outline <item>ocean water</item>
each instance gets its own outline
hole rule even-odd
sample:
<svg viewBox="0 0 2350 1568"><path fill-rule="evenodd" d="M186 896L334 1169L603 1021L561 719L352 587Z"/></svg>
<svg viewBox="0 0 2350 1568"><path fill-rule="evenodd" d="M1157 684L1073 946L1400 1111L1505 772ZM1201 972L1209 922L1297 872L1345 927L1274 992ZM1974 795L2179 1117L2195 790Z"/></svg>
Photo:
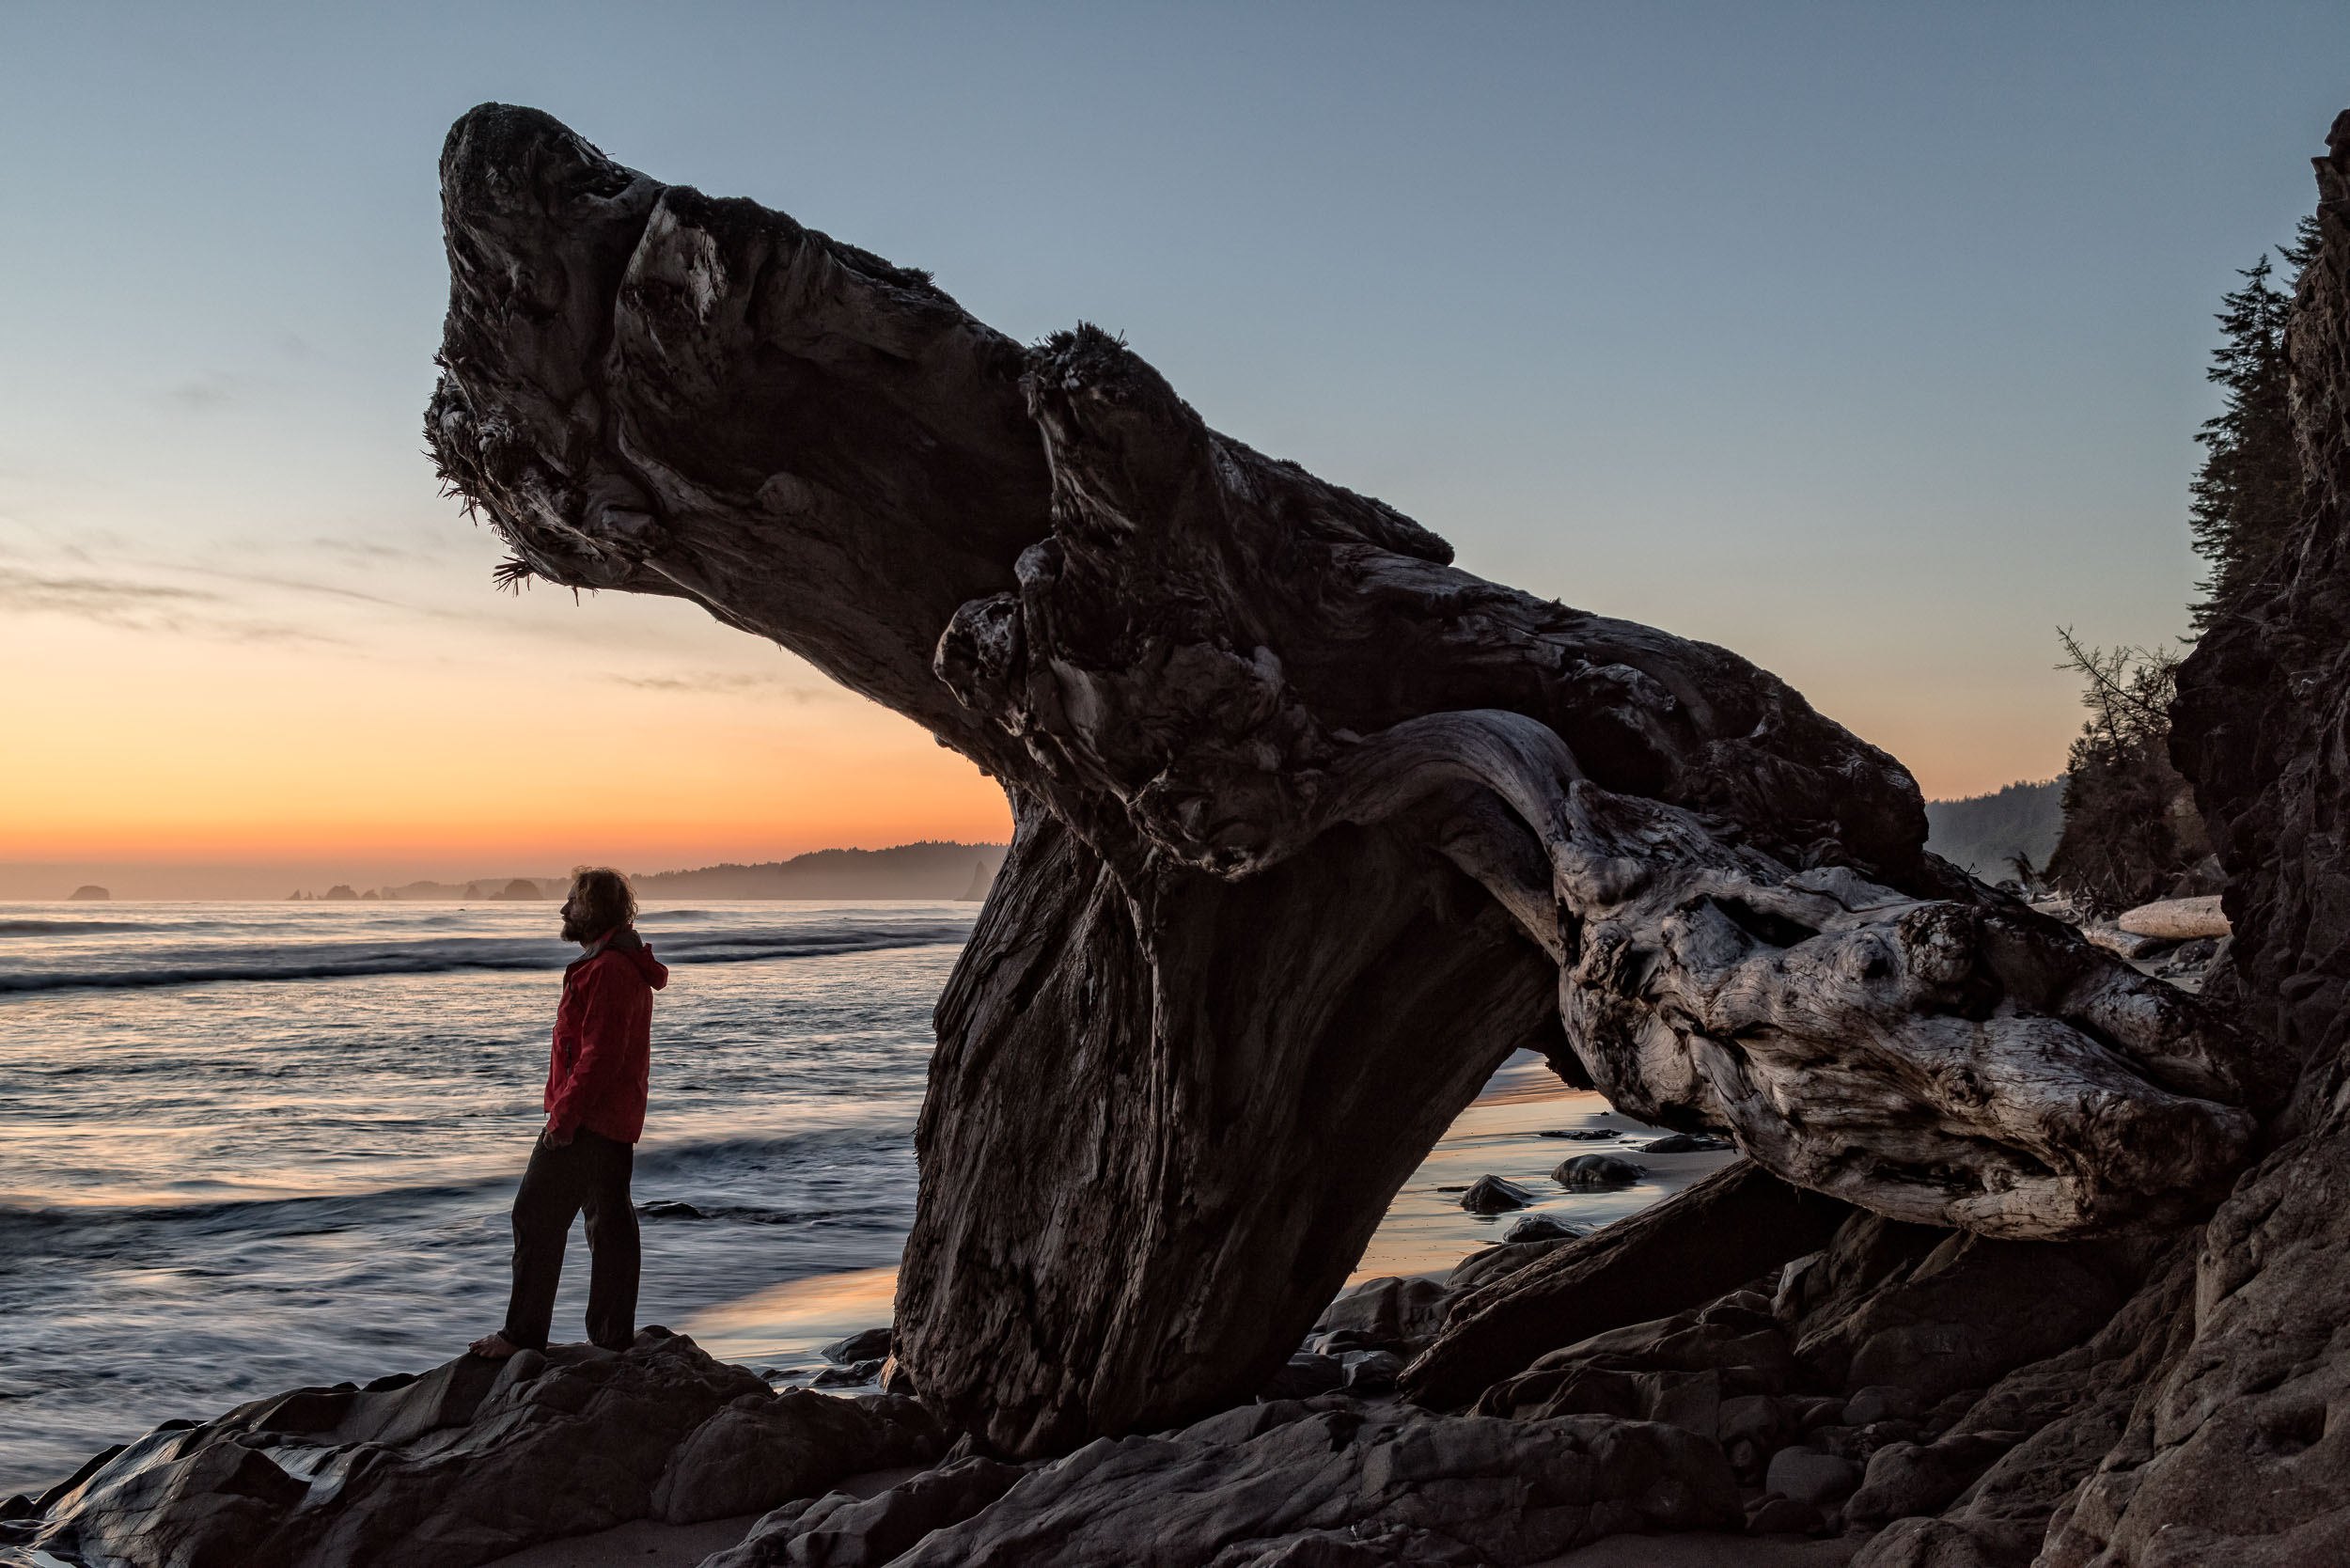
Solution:
<svg viewBox="0 0 2350 1568"><path fill-rule="evenodd" d="M500 1322L508 1281L509 1201L536 1129L560 968L575 954L546 904L0 903L0 1494L48 1485L99 1449L176 1417L201 1419L264 1392L431 1367ZM646 1261L638 1321L684 1330L727 1357L805 1376L825 1339L885 1321L916 1186L911 1137L932 1043L930 1012L977 913L967 902L649 904L638 926L673 975L657 1006L651 1114L634 1168ZM1446 1268L1508 1223L1462 1214L1451 1192L1487 1170L1536 1186L1559 1156L1612 1145L1543 1139L1545 1129L1610 1129L1636 1148L1639 1130L1525 1058L1507 1065L1393 1204L1357 1277ZM1662 1156L1639 1187L1596 1196L1545 1190L1541 1206L1580 1225L1620 1217L1719 1163L1717 1156ZM575 1230L556 1336L577 1337L586 1284L584 1244Z"/></svg>

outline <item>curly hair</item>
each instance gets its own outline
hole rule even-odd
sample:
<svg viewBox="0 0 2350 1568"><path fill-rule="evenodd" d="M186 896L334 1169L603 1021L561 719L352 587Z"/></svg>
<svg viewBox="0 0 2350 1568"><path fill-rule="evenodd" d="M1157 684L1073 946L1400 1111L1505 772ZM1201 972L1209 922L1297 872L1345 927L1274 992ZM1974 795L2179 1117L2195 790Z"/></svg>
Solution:
<svg viewBox="0 0 2350 1568"><path fill-rule="evenodd" d="M598 937L633 922L638 910L634 892L622 873L610 868L580 867L573 870L569 894L573 906L572 923L589 938Z"/></svg>

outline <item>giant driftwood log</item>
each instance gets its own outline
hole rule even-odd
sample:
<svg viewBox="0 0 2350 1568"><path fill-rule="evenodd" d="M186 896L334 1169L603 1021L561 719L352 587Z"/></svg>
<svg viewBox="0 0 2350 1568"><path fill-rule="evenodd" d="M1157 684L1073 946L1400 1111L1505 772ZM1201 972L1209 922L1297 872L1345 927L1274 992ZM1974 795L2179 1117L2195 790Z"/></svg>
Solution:
<svg viewBox="0 0 2350 1568"><path fill-rule="evenodd" d="M1012 1452L1174 1421L1255 1388L1333 1293L1401 1183L1501 1058L1525 1044L1649 1121L1725 1131L1771 1172L1889 1215L2018 1238L2081 1234L2192 1211L2242 1162L2271 1083L2260 1058L2203 1010L1926 854L1919 792L1896 761L1818 714L1785 683L1722 650L1540 600L1454 569L1446 544L1404 516L1209 430L1139 356L1087 326L1025 349L969 317L923 275L743 201L716 199L624 169L543 114L492 104L456 124L441 165L453 294L428 435L446 480L511 543L510 577L687 597L911 717L1004 782L1017 821L1014 846L938 1011L939 1047L918 1135L923 1186L898 1300L900 1353L924 1395Z"/></svg>

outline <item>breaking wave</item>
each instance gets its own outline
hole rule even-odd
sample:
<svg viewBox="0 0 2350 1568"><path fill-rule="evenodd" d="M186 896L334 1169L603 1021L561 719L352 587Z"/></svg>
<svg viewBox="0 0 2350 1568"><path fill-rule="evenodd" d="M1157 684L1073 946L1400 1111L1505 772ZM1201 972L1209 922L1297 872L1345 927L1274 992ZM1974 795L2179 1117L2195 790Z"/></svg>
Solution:
<svg viewBox="0 0 2350 1568"><path fill-rule="evenodd" d="M544 938L472 936L398 941L347 941L277 945L258 949L214 944L182 946L146 945L133 951L72 954L68 962L46 966L15 959L0 965L0 993L153 987L227 981L262 982L453 972L560 969L578 955L574 947ZM963 944L970 933L969 922L941 922L754 931L663 932L652 945L658 958L670 965L756 962Z"/></svg>

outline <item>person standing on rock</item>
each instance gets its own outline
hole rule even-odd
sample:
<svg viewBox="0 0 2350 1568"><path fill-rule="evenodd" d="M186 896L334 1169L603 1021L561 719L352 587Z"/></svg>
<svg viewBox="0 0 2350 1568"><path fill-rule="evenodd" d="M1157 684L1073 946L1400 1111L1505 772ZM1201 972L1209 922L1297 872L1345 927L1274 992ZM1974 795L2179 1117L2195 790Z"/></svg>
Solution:
<svg viewBox="0 0 2350 1568"><path fill-rule="evenodd" d="M637 908L633 889L619 870L585 867L575 871L562 912L561 937L581 944L584 955L567 967L554 1030L550 1068L543 1101L546 1121L537 1139L511 1212L514 1239L512 1291L503 1327L472 1342L472 1354L494 1359L546 1347L570 1225L584 1209L591 1261L587 1326L591 1342L618 1352L633 1343L640 1266L639 1235L630 1192L634 1146L642 1134L648 1096L652 992L666 986L667 972L632 926Z"/></svg>

